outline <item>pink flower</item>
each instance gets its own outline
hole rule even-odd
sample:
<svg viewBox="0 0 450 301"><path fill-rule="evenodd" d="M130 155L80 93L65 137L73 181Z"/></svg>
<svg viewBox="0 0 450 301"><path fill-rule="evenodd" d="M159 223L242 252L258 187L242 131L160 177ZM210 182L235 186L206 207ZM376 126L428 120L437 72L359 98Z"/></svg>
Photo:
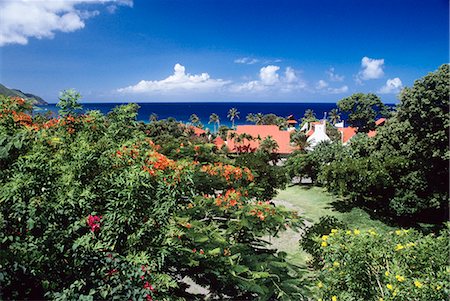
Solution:
<svg viewBox="0 0 450 301"><path fill-rule="evenodd" d="M154 291L154 289L151 284L147 281L146 281L144 285L144 289L149 289L150 291Z"/></svg>
<svg viewBox="0 0 450 301"><path fill-rule="evenodd" d="M153 301L152 296L149 294L146 295L146 300L149 301Z"/></svg>
<svg viewBox="0 0 450 301"><path fill-rule="evenodd" d="M96 232L100 230L100 221L102 217L103 216L95 216L89 215L87 219L87 223L89 227L90 227L92 232Z"/></svg>

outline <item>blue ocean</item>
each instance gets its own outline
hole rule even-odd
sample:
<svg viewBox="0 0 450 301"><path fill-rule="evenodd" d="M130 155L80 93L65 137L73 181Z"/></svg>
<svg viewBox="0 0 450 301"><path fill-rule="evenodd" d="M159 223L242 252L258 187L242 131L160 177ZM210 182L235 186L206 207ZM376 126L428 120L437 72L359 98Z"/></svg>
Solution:
<svg viewBox="0 0 450 301"><path fill-rule="evenodd" d="M307 109L312 109L315 113L317 118L323 118L325 113L337 107L335 103L257 103L253 102L251 103L137 103L140 107L138 114L138 119L147 123L151 114L155 113L159 119L164 119L172 117L181 122L188 122L191 114L197 114L204 126L211 129L213 128L213 124L208 124L210 115L215 112L219 117L221 125L231 126L231 121L226 117L230 108L236 108L240 113L240 118L235 120L235 125L250 124L246 120L246 116L250 113L260 113L267 114L272 113L279 116L286 117L293 114L296 119L302 118ZM116 103L86 103L82 105L85 111L90 110L99 110L105 114L120 104ZM43 107L44 108L51 111L57 113L58 109L54 103Z"/></svg>

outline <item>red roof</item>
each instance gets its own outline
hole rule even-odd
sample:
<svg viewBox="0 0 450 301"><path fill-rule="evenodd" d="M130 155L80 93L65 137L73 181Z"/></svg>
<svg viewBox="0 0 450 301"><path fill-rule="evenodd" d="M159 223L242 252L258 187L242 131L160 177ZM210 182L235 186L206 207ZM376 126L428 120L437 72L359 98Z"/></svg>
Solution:
<svg viewBox="0 0 450 301"><path fill-rule="evenodd" d="M344 128L338 128L338 131L341 132L342 136L342 143L346 143L347 142L357 133L357 129L353 127L346 127Z"/></svg>
<svg viewBox="0 0 450 301"><path fill-rule="evenodd" d="M225 141L219 136L218 136L213 140L215 141L213 141L217 148L219 149L223 148L222 147L225 143Z"/></svg>
<svg viewBox="0 0 450 301"><path fill-rule="evenodd" d="M238 147L247 151L252 151L256 150L259 146L260 142L269 136L277 142L279 148L276 152L280 154L287 154L292 153L293 149L290 145L290 132L286 131L280 131L277 125L242 125L237 127L235 131L229 131L228 134L227 145L231 153L232 152L236 152ZM261 141L256 140L252 141L245 140L239 143L235 143L234 139L229 138L231 133L233 132L237 135L246 134L250 135L254 138L260 137Z"/></svg>
<svg viewBox="0 0 450 301"><path fill-rule="evenodd" d="M375 125L379 126L380 125L384 124L386 120L386 118L379 118L379 119L375 121Z"/></svg>
<svg viewBox="0 0 450 301"><path fill-rule="evenodd" d="M368 137L372 138L373 137L376 135L377 131L376 130L372 130L367 133Z"/></svg>
<svg viewBox="0 0 450 301"><path fill-rule="evenodd" d="M200 128L194 126L190 126L190 130L191 129L193 130L195 135L199 136L206 133L206 131Z"/></svg>
<svg viewBox="0 0 450 301"><path fill-rule="evenodd" d="M314 132L314 129L310 129L306 134L307 137L311 136Z"/></svg>
<svg viewBox="0 0 450 301"><path fill-rule="evenodd" d="M295 120L287 120L287 123L291 124L295 124L298 122Z"/></svg>

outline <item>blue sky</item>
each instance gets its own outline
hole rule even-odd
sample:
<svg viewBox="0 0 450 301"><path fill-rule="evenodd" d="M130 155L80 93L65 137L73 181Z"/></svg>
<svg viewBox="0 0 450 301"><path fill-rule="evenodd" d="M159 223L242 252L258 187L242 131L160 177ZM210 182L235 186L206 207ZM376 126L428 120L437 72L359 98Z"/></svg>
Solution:
<svg viewBox="0 0 450 301"><path fill-rule="evenodd" d="M59 91L69 88L79 89L85 102L162 101L214 101L335 102L356 92L375 92L386 102L396 102L396 96L403 86L411 86L415 80L449 62L449 5L447 0L414 1L410 0L328 0L285 1L281 0L216 0L145 0L37 1L7 0L0 2L0 83L39 95L51 102L56 102Z"/></svg>

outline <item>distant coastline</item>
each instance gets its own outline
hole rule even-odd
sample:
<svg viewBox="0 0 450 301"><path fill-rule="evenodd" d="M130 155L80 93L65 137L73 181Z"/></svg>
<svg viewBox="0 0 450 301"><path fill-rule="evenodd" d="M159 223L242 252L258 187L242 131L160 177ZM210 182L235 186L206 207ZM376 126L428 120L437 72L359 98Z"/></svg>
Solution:
<svg viewBox="0 0 450 301"><path fill-rule="evenodd" d="M208 124L209 117L212 113L216 113L220 117L220 125L231 126L231 121L226 117L230 108L236 108L240 113L240 118L235 120L235 125L252 124L246 120L246 116L250 113L260 113L267 114L272 113L279 116L286 117L293 114L296 119L300 119L308 109L313 110L317 118L323 118L325 114L337 107L335 103L298 103L276 102L270 103L266 102L262 103L250 102L216 103L187 102L169 103L164 103L137 103L140 107L137 118L141 121L148 122L151 114L154 113L158 115L158 119L165 119L171 117L182 122L189 122L189 118L192 114L196 114L200 119L205 128L213 129L213 124ZM105 114L115 107L125 103L83 103L84 110L99 110ZM58 109L55 104L49 104L41 107L57 113ZM396 104L385 104L392 108ZM347 117L343 115L344 120Z"/></svg>

